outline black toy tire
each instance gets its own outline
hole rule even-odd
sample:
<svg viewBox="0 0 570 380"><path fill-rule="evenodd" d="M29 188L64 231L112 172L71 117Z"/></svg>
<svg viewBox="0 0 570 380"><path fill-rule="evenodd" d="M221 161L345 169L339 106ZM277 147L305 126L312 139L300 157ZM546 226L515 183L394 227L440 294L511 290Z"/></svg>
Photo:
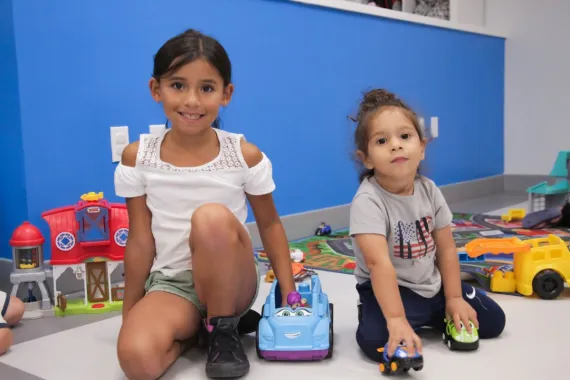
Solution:
<svg viewBox="0 0 570 380"><path fill-rule="evenodd" d="M536 293L540 298L548 300L556 299L561 294L564 289L564 282L562 278L556 271L547 269L540 272L534 277L532 285L534 293Z"/></svg>
<svg viewBox="0 0 570 380"><path fill-rule="evenodd" d="M256 352L258 358L260 359L264 359L261 353L259 346L259 325L258 323L256 330L255 338ZM263 312L264 306L263 304L261 314L263 317Z"/></svg>
<svg viewBox="0 0 570 380"><path fill-rule="evenodd" d="M329 347L326 357L325 355L325 359L328 359L332 358L333 354L334 346L334 308L332 303L329 303L330 313L330 320L331 318L329 329Z"/></svg>
<svg viewBox="0 0 570 380"><path fill-rule="evenodd" d="M384 371L380 371L384 374L388 375L392 373L389 363L390 362L385 362L383 361L382 363L384 367Z"/></svg>
<svg viewBox="0 0 570 380"><path fill-rule="evenodd" d="M398 374L403 372L403 368L401 367L399 362L395 361L390 361L389 365L390 371L390 373L394 374ZM392 364L396 364L396 370L393 370L392 368Z"/></svg>
<svg viewBox="0 0 570 380"><path fill-rule="evenodd" d="M421 371L423 369L423 365L421 365L419 366L414 368L415 371Z"/></svg>

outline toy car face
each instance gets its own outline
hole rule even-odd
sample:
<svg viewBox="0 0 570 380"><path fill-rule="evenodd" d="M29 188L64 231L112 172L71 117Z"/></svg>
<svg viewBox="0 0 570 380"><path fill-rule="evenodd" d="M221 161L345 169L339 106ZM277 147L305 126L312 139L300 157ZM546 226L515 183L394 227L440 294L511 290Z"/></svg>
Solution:
<svg viewBox="0 0 570 380"><path fill-rule="evenodd" d="M283 309L278 309L275 313L276 318L277 317L309 317L313 315L312 311L306 308L299 308L295 309L287 308L281 308Z"/></svg>
<svg viewBox="0 0 570 380"><path fill-rule="evenodd" d="M300 308L294 309L288 308L281 308L276 310L270 324L272 325L275 336L274 335L275 346L284 346L300 344L307 338L307 342L311 340L318 321L310 308Z"/></svg>
<svg viewBox="0 0 570 380"><path fill-rule="evenodd" d="M463 323L464 322L460 322L461 331L457 331L457 330L452 320L446 323L446 332L451 338L457 342L464 343L472 343L477 342L479 338L477 329L471 321L469 322L472 332L470 335Z"/></svg>
<svg viewBox="0 0 570 380"><path fill-rule="evenodd" d="M402 359L411 358L415 358L420 356L418 352L414 349L412 354L411 355L407 347L403 345L399 345L396 350L392 358L397 358L395 357ZM387 360L387 353L385 349L384 354L385 355Z"/></svg>

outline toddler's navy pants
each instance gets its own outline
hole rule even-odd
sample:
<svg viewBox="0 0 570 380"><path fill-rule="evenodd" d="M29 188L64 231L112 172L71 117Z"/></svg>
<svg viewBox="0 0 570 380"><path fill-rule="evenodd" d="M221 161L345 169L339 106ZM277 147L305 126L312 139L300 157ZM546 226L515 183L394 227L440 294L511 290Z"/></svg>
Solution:
<svg viewBox="0 0 570 380"><path fill-rule="evenodd" d="M389 336L386 322L375 296L370 281L356 285L360 298L361 308L356 338L358 344L364 353L372 360L379 362L382 354L376 351L387 343ZM405 287L400 286L399 289L407 318L412 328L416 331L423 327L432 327L443 333L445 328L445 300L443 288L432 298L426 298ZM479 324L479 335L481 339L495 338L501 334L505 326L505 314L498 304L479 290L466 283L462 283L462 291L463 297L476 311Z"/></svg>

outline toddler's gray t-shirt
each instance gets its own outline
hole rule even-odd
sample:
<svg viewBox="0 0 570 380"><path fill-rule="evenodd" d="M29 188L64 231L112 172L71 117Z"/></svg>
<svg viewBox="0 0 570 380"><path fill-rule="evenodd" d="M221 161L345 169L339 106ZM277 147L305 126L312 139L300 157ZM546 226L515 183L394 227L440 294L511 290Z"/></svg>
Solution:
<svg viewBox="0 0 570 380"><path fill-rule="evenodd" d="M398 284L408 288L425 297L431 298L441 290L441 276L435 262L436 247L432 235L433 231L448 226L452 221L452 214L441 192L432 180L422 176L415 180L413 194L406 196L393 194L383 189L373 177L363 180L351 204L350 213L350 234L356 261L355 276L359 284L370 280L370 275L363 255L354 236L358 234L380 234L386 236L390 257L396 271Z"/></svg>

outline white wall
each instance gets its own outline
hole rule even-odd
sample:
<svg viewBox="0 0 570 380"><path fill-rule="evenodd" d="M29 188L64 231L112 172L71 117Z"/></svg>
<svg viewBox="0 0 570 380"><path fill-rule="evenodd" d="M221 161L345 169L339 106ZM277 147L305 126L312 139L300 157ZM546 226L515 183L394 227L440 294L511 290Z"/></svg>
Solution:
<svg viewBox="0 0 570 380"><path fill-rule="evenodd" d="M486 25L496 30L503 30L509 36L506 43L505 72L505 174L548 174L552 167L558 151L570 149L570 1L566 0L487 0L485 6L485 19Z"/></svg>

